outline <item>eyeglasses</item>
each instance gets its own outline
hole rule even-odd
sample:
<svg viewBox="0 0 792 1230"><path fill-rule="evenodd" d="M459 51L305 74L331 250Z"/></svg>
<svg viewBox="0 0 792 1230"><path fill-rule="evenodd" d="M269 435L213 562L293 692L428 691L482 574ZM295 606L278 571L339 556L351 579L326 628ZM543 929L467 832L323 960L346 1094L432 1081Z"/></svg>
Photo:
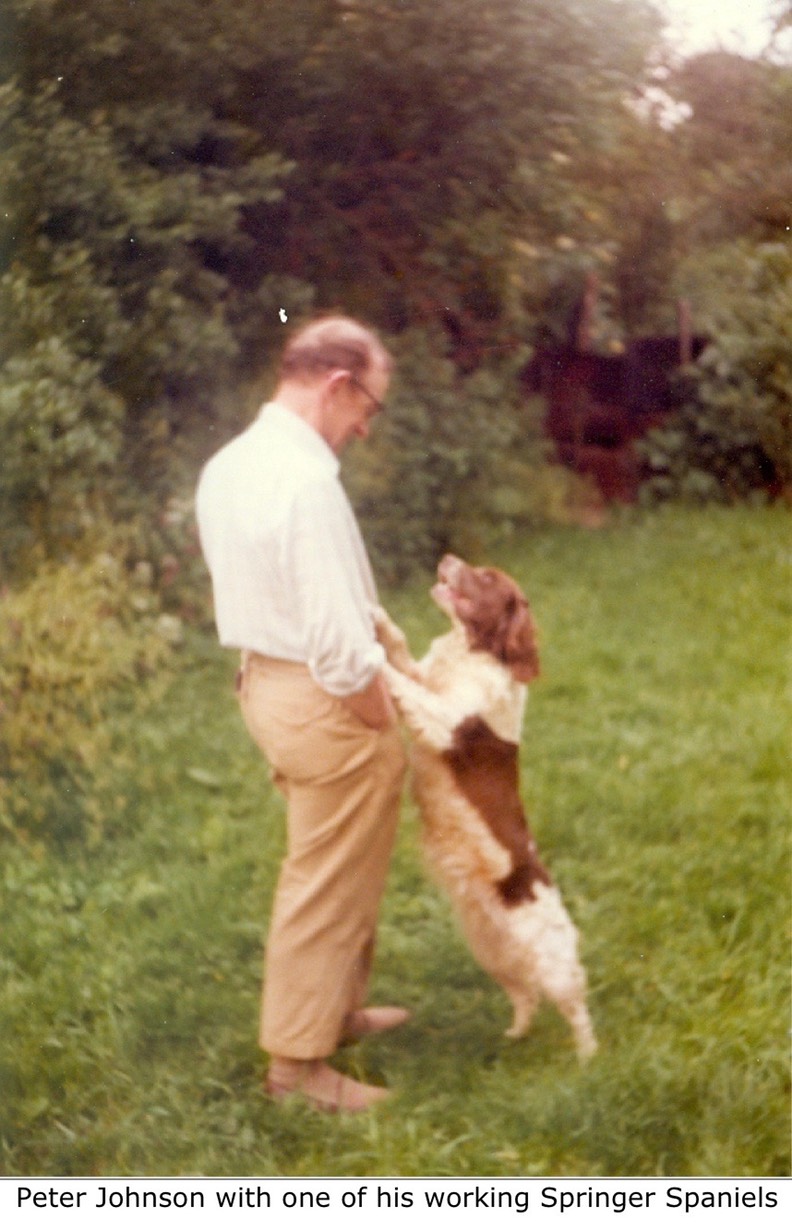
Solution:
<svg viewBox="0 0 792 1230"><path fill-rule="evenodd" d="M382 412L386 409L384 403L375 397L366 386L366 385L350 372L348 372L349 381L353 384L367 396L375 408L376 413Z"/></svg>

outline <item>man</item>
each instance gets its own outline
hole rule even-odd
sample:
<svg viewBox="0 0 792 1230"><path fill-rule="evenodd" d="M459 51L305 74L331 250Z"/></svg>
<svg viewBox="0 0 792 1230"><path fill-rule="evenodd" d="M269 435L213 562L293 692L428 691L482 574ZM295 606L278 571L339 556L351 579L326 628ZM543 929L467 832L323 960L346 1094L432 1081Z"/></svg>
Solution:
<svg viewBox="0 0 792 1230"><path fill-rule="evenodd" d="M202 547L212 578L216 620L221 644L242 650L239 692L242 714L287 800L287 851L277 885L267 945L260 1042L271 1055L266 1090L274 1099L296 1091L321 1110L363 1111L388 1095L386 1090L344 1077L326 1062L340 1043L399 1024L409 1016L403 1008L364 1008L378 911L396 828L405 760L394 711L380 671L385 657L375 635L371 607L377 601L374 580L356 520L338 478L338 456L355 437L365 439L387 391L393 363L376 335L353 320L335 316L306 325L288 343L282 355L277 391L252 425L209 460L198 485L197 512Z"/></svg>

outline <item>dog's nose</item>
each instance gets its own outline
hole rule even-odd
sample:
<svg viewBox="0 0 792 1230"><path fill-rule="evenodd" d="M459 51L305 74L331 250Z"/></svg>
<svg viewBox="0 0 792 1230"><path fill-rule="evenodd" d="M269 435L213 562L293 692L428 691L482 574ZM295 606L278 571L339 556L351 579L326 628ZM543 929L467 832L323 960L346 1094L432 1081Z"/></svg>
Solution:
<svg viewBox="0 0 792 1230"><path fill-rule="evenodd" d="M457 557L450 553L443 556L438 566L438 575L442 578L450 579L453 574L457 573L462 566L462 561Z"/></svg>

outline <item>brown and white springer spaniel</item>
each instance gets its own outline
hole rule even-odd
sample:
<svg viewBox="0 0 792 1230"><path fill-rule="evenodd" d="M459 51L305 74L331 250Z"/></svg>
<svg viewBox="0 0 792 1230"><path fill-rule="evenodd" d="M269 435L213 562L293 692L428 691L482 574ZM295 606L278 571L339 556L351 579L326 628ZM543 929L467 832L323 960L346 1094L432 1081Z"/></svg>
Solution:
<svg viewBox="0 0 792 1230"><path fill-rule="evenodd" d="M586 1058L597 1049L586 1003L586 976L577 954L578 934L539 855L519 796L518 751L527 684L540 673L536 631L527 602L516 583L497 568L472 567L451 555L441 561L432 597L452 621L452 631L434 641L422 662L412 660L404 635L381 609L376 612L378 635L387 652L386 677L393 698L413 738L413 786L422 816L424 848L431 868L450 895L473 954L510 997L515 1014L507 1036L523 1036L543 995L554 1003L571 1025L579 1057Z"/></svg>

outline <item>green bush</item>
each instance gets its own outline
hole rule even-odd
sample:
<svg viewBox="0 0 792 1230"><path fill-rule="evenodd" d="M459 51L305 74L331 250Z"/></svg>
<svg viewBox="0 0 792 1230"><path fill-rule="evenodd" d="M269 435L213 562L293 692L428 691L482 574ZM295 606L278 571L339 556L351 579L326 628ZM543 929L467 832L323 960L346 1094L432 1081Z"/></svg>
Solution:
<svg viewBox="0 0 792 1230"><path fill-rule="evenodd" d="M748 423L741 412L731 413L720 407L711 405L703 394L698 398L692 395L664 426L656 429L638 447L649 468L650 476L643 488L643 496L649 500L680 499L696 503L731 503L747 499L750 494L763 491L774 478L773 467L758 438L755 424Z"/></svg>
<svg viewBox="0 0 792 1230"><path fill-rule="evenodd" d="M47 840L82 836L95 841L123 811L125 800L118 790L119 772L123 778L124 750L115 746L112 733L113 715L119 708L142 704L152 693L154 680L160 679L180 630L177 617L163 613L152 583L153 570L143 558L131 567L116 545L116 552L102 551L84 563L45 564L25 587L5 592L0 600L0 642L3 646L0 673L0 826L20 840Z"/></svg>
<svg viewBox="0 0 792 1230"><path fill-rule="evenodd" d="M18 557L34 544L49 557L70 548L87 516L143 489L162 501L171 492L170 467L185 438L202 429L212 393L237 381L268 335L280 329L279 310L304 307L310 292L292 279L274 277L250 260L250 241L243 224L247 209L265 210L279 198L288 166L242 126L220 120L200 101L111 102L103 97L121 79L137 78L136 70L96 73L92 80L84 65L73 74L96 96L86 112L75 96L76 81L66 74L36 82L33 64L23 82L0 82L0 267L0 431L5 445L0 485L0 515L6 532L0 551L0 563L20 573L30 562Z"/></svg>
<svg viewBox="0 0 792 1230"><path fill-rule="evenodd" d="M17 569L34 547L50 554L82 533L87 508L113 491L121 446L120 420L124 405L99 378L99 365L75 355L59 337L53 336L0 366L0 425L3 437L3 465L0 474L0 515L5 528L0 558L6 569L13 565Z"/></svg>
<svg viewBox="0 0 792 1230"><path fill-rule="evenodd" d="M735 245L719 255L722 295L721 306L712 319L710 332L714 340L691 376L688 395L682 399L681 409L662 427L651 433L641 447L651 474L645 489L650 498L691 498L703 501L735 502L759 491L778 492L792 484L792 249L788 245L768 244L755 247Z"/></svg>

